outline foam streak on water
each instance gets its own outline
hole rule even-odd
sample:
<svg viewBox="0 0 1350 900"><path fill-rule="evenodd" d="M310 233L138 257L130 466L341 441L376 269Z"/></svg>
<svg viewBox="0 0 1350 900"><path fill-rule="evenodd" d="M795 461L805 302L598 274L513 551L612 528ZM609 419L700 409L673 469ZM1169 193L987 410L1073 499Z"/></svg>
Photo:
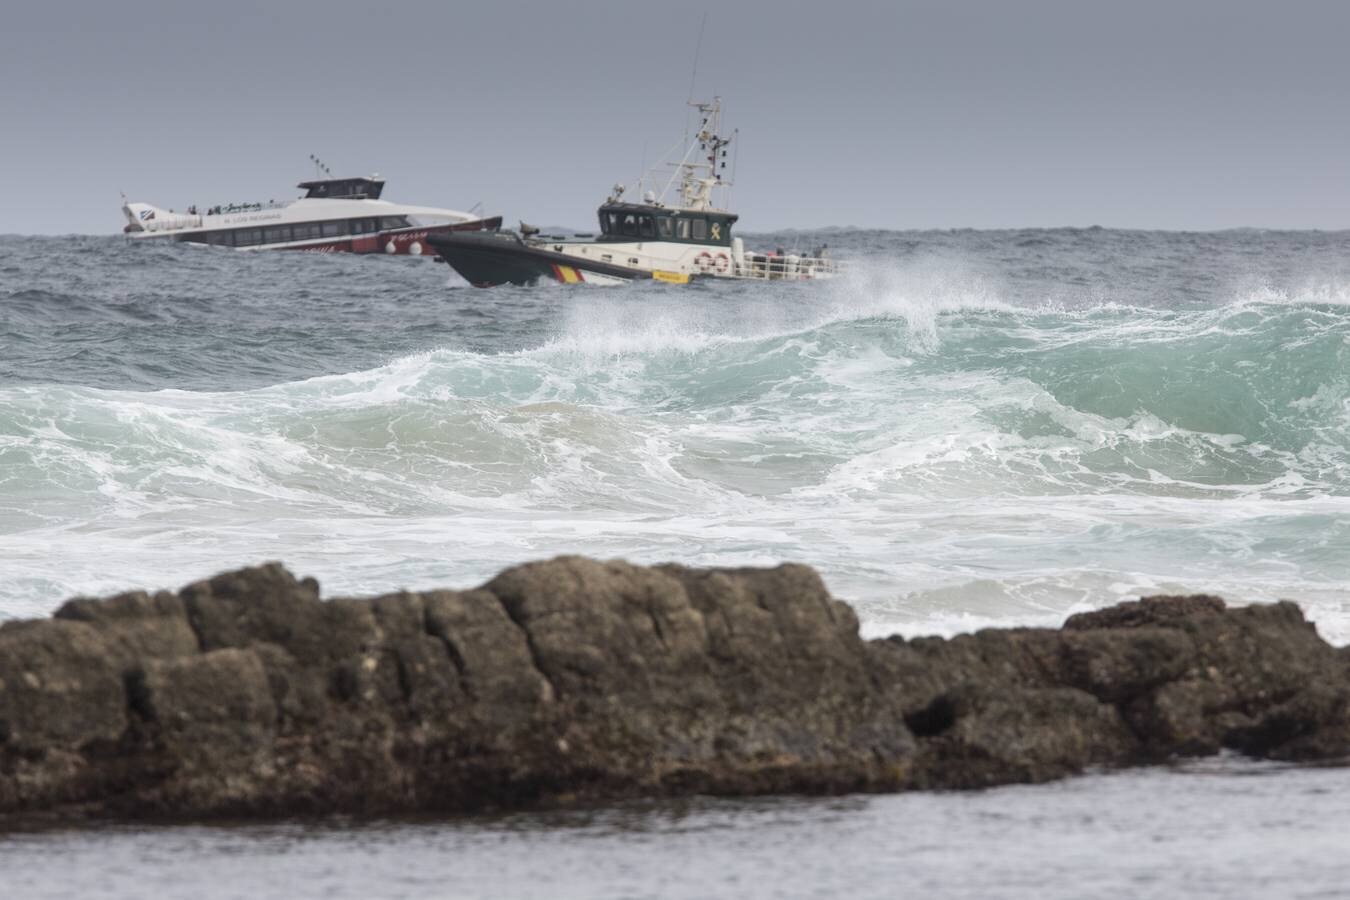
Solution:
<svg viewBox="0 0 1350 900"><path fill-rule="evenodd" d="M1057 624L1068 614L1150 591L1211 591L1249 602L1291 597L1305 605L1331 640L1350 642L1350 279L1340 268L1350 237L1335 235L1162 235L1091 231L940 234L848 233L828 236L841 255L863 259L850 277L828 284L473 291L448 287L446 270L427 261L233 254L90 239L67 267L57 241L0 240L0 617L44 614L68 595L177 584L245 563L278 558L339 594L474 583L515 562L564 552L703 565L809 562L858 607L868 634L946 632L989 624Z"/></svg>

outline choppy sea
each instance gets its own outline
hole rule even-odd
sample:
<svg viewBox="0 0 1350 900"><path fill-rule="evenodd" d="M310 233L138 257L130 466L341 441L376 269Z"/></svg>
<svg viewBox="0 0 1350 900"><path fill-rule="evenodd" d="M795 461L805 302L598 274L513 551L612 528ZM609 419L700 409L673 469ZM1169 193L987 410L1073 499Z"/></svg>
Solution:
<svg viewBox="0 0 1350 900"><path fill-rule="evenodd" d="M992 625L1057 625L1069 614L1152 592L1208 591L1242 603L1295 599L1332 643L1350 643L1350 233L1238 231L1199 234L1093 230L902 232L833 230L748 237L750 246L804 250L826 241L850 271L832 282L472 289L431 259L235 252L185 245L132 245L113 237L0 237L0 618L44 616L70 595L177 586L225 569L276 558L320 581L327 596L478 584L509 564L564 553L709 566L809 562L858 610L867 635L951 633ZM1350 882L1342 860L1319 852L1328 834L1350 842L1350 777L1338 770L1282 770L1223 760L1207 768L1100 776L1061 786L946 796L619 808L576 820L545 817L435 825L51 833L0 844L0 870L34 871L58 851L148 872L183 865L224 872L238 862L297 873L291 896L343 896L298 873L325 870L329 882L365 885L363 896L881 896L912 889L929 896L1330 896ZM74 875L69 869L24 881L31 896L57 895ZM1242 877L1188 879L1173 843L1195 864ZM401 882L410 855L444 880ZM1114 858L1130 834L1145 842L1134 867ZM371 887L379 854L396 843L387 880ZM1002 892L966 867L1010 872ZM546 879L533 853L565 858ZM1187 817L1216 840L1201 853ZM802 873L816 846L822 881ZM455 883L456 871L498 879ZM677 876L706 858L699 878Z"/></svg>

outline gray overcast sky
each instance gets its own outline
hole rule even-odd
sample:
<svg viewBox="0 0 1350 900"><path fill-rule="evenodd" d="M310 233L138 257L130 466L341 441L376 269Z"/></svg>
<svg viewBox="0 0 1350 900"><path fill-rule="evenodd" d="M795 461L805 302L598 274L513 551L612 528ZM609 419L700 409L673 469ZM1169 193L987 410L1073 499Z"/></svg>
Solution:
<svg viewBox="0 0 1350 900"><path fill-rule="evenodd" d="M738 177L731 201L747 230L834 225L917 228L1089 225L1170 229L1350 227L1349 3L1181 0L976 2L972 0L826 0L697 4L641 2L352 2L348 0L7 3L0 21L0 156L7 193L0 205L0 233L116 232L121 226L118 192L168 208L294 196L315 152L339 174L379 172L389 178L389 199L465 208L480 200L509 219L587 227L610 184L629 182L681 135L700 16L708 12L695 93L723 95L728 124L740 128Z"/></svg>

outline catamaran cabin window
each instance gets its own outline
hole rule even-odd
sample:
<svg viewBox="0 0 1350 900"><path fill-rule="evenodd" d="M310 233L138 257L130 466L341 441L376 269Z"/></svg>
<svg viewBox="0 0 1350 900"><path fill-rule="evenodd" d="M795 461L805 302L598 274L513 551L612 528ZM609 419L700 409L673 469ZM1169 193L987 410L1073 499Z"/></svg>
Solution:
<svg viewBox="0 0 1350 900"><path fill-rule="evenodd" d="M291 229L285 226L276 226L264 228L264 233L263 242L268 244L285 242L291 239L290 235Z"/></svg>
<svg viewBox="0 0 1350 900"><path fill-rule="evenodd" d="M707 236L707 220L702 218L697 218L692 221L692 232L694 240L701 241L706 240Z"/></svg>
<svg viewBox="0 0 1350 900"><path fill-rule="evenodd" d="M231 232L225 231L217 231L209 234L208 241L210 245L225 246L229 246L233 244Z"/></svg>
<svg viewBox="0 0 1350 900"><path fill-rule="evenodd" d="M366 219L354 219L350 221L350 230L353 235L359 235L377 231L378 229L374 220Z"/></svg>
<svg viewBox="0 0 1350 900"><path fill-rule="evenodd" d="M382 228L386 230L408 227L408 221L406 217L400 216L395 217L386 217L382 219Z"/></svg>
<svg viewBox="0 0 1350 900"><path fill-rule="evenodd" d="M235 240L236 246L248 246L260 244L262 241L262 233L261 229L240 229L235 231Z"/></svg>
<svg viewBox="0 0 1350 900"><path fill-rule="evenodd" d="M324 237L341 236L347 234L347 224L344 219L339 221L329 221L322 223L322 233Z"/></svg>

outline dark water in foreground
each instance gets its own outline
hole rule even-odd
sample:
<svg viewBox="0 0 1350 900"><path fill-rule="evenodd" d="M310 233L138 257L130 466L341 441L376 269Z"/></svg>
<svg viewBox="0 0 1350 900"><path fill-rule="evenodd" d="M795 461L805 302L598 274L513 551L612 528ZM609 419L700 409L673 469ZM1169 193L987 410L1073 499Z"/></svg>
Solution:
<svg viewBox="0 0 1350 900"><path fill-rule="evenodd" d="M1131 771L1033 787L1010 787L978 793L742 801L703 800L681 805L627 805L593 812L540 814L455 822L108 829L23 835L0 841L6 896L31 898L192 896L204 900L242 900L265 897L379 898L678 898L719 897L1170 898L1344 898L1350 877L1350 769L1293 769L1224 760L1190 765L1176 771Z"/></svg>
<svg viewBox="0 0 1350 900"><path fill-rule="evenodd" d="M0 618L46 615L68 596L179 585L227 568L274 558L319 578L328 595L477 584L509 564L565 552L706 566L809 562L858 610L866 633L947 633L988 625L1057 625L1069 614L1155 591L1214 591L1241 602L1296 599L1331 641L1350 642L1350 233L1170 234L1092 230L772 235L750 245L829 244L853 271L832 283L469 290L431 260L239 253L184 246L128 246L118 238L0 238ZM1288 770L1227 762L1175 772L1137 772L976 794L698 804L452 823L343 827L109 829L0 838L0 896L392 896L1331 896L1350 891L1350 774L1335 770Z"/></svg>

